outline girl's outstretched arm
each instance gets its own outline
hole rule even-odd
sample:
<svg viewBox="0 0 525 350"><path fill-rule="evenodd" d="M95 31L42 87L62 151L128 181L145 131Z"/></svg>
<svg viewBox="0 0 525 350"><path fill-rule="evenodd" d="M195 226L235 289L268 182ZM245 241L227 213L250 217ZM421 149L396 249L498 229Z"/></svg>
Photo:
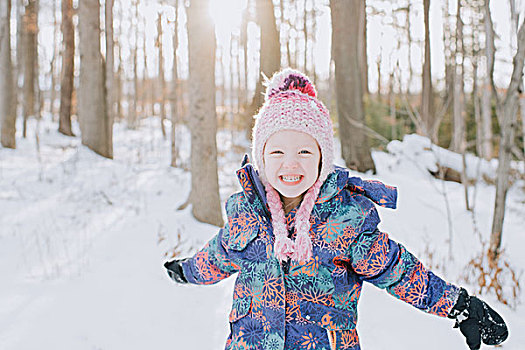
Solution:
<svg viewBox="0 0 525 350"><path fill-rule="evenodd" d="M362 226L365 230L357 236L349 248L349 254L352 268L364 280L384 289L397 298L406 302L423 311L443 317L448 317L456 320L456 325L464 336L470 349L474 350L479 349L481 342L490 345L496 345L502 343L508 336L508 329L501 316L483 301L473 296L469 296L466 290L445 281L424 267L422 263L402 245L390 239L387 234L377 229L379 219L375 207L371 207L369 214Z"/></svg>
<svg viewBox="0 0 525 350"><path fill-rule="evenodd" d="M459 287L446 282L424 267L422 263L402 245L390 239L387 233L379 231L376 227L373 231L361 233L351 245L350 252L352 268L364 280L384 289L397 298L406 302L423 311L443 317L447 316L457 300L459 293Z"/></svg>
<svg viewBox="0 0 525 350"><path fill-rule="evenodd" d="M181 283L204 284L214 284L228 277L239 270L239 266L232 261L229 257L228 241L230 236L229 219L222 229L200 250L193 257L185 259L168 261L164 264L170 277L176 282Z"/></svg>

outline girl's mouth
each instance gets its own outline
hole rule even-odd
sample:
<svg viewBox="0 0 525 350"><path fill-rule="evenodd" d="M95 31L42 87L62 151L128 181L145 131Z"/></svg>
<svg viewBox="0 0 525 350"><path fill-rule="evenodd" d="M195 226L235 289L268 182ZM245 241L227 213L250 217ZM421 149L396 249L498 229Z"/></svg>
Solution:
<svg viewBox="0 0 525 350"><path fill-rule="evenodd" d="M281 181L283 183L286 185L296 185L300 183L304 177L305 176L299 175L282 175L278 177Z"/></svg>

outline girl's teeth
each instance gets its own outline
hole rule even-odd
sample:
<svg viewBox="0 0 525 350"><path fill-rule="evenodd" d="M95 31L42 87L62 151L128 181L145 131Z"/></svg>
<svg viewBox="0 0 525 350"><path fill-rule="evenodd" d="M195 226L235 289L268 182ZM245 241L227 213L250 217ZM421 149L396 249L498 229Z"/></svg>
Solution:
<svg viewBox="0 0 525 350"><path fill-rule="evenodd" d="M283 181L288 182L294 182L299 180L300 178L300 176L282 176Z"/></svg>

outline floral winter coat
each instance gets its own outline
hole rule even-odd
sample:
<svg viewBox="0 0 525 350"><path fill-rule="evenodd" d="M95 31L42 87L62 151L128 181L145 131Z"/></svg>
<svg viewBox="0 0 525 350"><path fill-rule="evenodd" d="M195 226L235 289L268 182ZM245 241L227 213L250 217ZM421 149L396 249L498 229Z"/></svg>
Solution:
<svg viewBox="0 0 525 350"><path fill-rule="evenodd" d="M360 349L356 327L358 302L364 280L385 289L394 296L425 312L445 317L457 299L458 287L447 283L428 270L406 249L376 227L380 221L375 205L395 209L397 190L376 181L366 181L349 175L348 170L336 167L324 183L312 212L310 236L313 244L313 258L305 264L292 261L280 263L273 254L274 237L264 190L252 166L248 164L237 171L243 191L232 195L226 203L228 222L198 253L181 264L188 282L196 284L212 284L238 272L234 290L233 303L230 315L231 332L226 343L226 349L256 349L260 350L303 349L307 350ZM293 226L296 208L285 216L289 227ZM295 233L291 230L289 234L294 239Z"/></svg>

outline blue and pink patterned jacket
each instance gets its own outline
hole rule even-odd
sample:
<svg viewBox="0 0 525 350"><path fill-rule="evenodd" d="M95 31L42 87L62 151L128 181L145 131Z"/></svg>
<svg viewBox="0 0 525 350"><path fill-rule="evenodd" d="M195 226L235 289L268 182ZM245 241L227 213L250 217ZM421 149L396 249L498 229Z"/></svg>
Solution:
<svg viewBox="0 0 525 350"><path fill-rule="evenodd" d="M236 172L243 190L231 196L226 203L227 223L204 247L191 258L181 263L188 282L196 284L213 284L237 273L230 316L231 332L226 343L226 350L240 349L281 350L302 349L307 350L360 349L356 330L357 306L363 283L368 282L386 290L394 296L425 312L445 317L456 301L459 289L437 277L400 244L390 239L388 235L377 228L380 221L375 205L395 209L397 194L396 189L376 181L368 181L350 176L348 170L336 167L324 183L312 212L310 233L313 245L313 259L305 263L290 262L280 263L273 254L274 237L264 191L252 166L248 163ZM288 226L293 227L296 208L286 215ZM295 238L291 229L290 236Z"/></svg>

